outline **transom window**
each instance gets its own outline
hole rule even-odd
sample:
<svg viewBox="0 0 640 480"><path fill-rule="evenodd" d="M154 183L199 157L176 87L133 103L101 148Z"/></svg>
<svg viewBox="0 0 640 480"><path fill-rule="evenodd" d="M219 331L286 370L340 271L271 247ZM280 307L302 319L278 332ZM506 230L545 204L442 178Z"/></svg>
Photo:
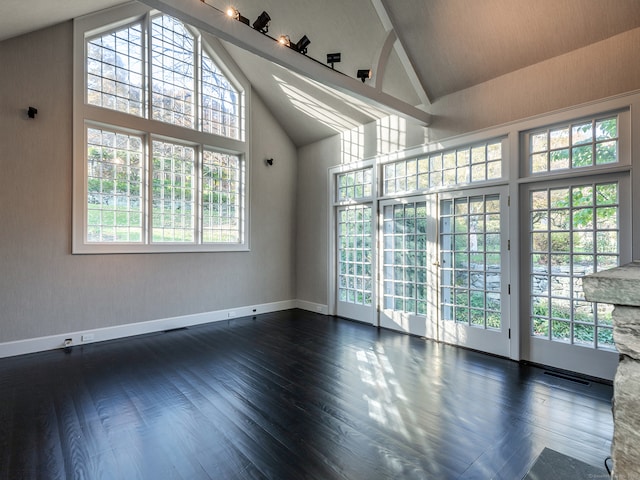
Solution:
<svg viewBox="0 0 640 480"><path fill-rule="evenodd" d="M434 153L424 157L407 159L385 164L383 168L383 187L384 195L421 191L498 180L502 178L502 141L494 141L489 143Z"/></svg>
<svg viewBox="0 0 640 480"><path fill-rule="evenodd" d="M618 163L618 116L601 119L588 120L529 133L529 173L536 174Z"/></svg>
<svg viewBox="0 0 640 480"><path fill-rule="evenodd" d="M121 8L122 20L112 26L102 26L100 12L76 21L76 87L84 90L84 95L75 95L74 116L76 135L74 162L74 253L237 250L247 248L246 173L245 91L230 73L233 67L220 62L212 45L193 28L172 17L140 6L129 5Z"/></svg>
<svg viewBox="0 0 640 480"><path fill-rule="evenodd" d="M373 193L372 183L373 173L373 168L370 167L362 169L338 174L337 179L337 200L340 202L354 200L360 200L371 197Z"/></svg>

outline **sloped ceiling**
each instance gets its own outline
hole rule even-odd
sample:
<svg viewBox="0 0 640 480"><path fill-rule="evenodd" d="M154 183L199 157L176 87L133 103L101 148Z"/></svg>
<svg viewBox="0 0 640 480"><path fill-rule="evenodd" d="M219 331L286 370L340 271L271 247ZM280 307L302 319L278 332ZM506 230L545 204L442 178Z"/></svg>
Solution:
<svg viewBox="0 0 640 480"><path fill-rule="evenodd" d="M376 72L366 85L389 94L400 102L429 111L430 104L447 95L605 39L640 26L640 0L412 0L232 0L235 7L252 22L264 9L272 17L268 35L275 37L286 33L294 43L303 35L309 36L308 62L325 63L327 53L340 52L343 60L334 68L354 78L357 69L376 68L384 73L383 77ZM296 145L301 146L388 114L384 106L371 107L354 97L340 93L323 83L283 68L270 61L236 46L232 39L225 42L226 48ZM0 40L5 39L121 3L117 0L3 0L0 4ZM213 8L224 10L229 4L229 0L205 0ZM397 38L389 54L381 56L385 42ZM201 0L184 0L184 4Z"/></svg>

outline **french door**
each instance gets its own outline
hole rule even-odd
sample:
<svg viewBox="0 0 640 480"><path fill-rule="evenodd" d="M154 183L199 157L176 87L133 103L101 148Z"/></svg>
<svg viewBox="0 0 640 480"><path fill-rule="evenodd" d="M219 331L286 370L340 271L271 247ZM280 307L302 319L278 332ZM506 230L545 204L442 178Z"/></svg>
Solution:
<svg viewBox="0 0 640 480"><path fill-rule="evenodd" d="M336 207L337 259L336 263L337 275L337 290L336 313L340 316L372 324L375 320L374 258L373 247L375 216L371 203Z"/></svg>
<svg viewBox="0 0 640 480"><path fill-rule="evenodd" d="M433 293L434 286L437 282L437 272L434 267L436 251L433 247L435 243L437 224L435 220L435 196L431 195L395 200L381 201L379 205L381 217L380 261L381 271L381 303L379 315L379 326L430 338L437 338L437 301Z"/></svg>
<svg viewBox="0 0 640 480"><path fill-rule="evenodd" d="M439 282L440 306L439 339L445 342L508 357L510 352L508 304L509 288L508 223L508 195L506 187L461 191L439 195Z"/></svg>
<svg viewBox="0 0 640 480"><path fill-rule="evenodd" d="M522 330L527 333L523 336L523 357L533 362L603 378L612 378L619 358L613 344L612 305L593 303L585 300L582 281L584 275L618 266L631 260L630 230L631 222L629 208L630 203L629 178L627 174L614 174L526 185L522 190L521 201L523 208L522 236L526 243L522 283Z"/></svg>
<svg viewBox="0 0 640 480"><path fill-rule="evenodd" d="M387 200L380 202L381 226L380 252L381 304L379 319L380 326L504 356L509 356L509 320L507 314L509 289L507 187L498 187L406 198L401 200Z"/></svg>

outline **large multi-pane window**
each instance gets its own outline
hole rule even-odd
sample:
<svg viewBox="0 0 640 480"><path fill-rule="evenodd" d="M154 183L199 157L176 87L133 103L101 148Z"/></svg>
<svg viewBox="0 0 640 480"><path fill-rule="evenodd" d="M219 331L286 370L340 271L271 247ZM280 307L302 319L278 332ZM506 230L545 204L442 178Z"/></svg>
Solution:
<svg viewBox="0 0 640 480"><path fill-rule="evenodd" d="M553 341L600 348L613 348L612 315L612 306L607 304L596 304L586 301L582 285L582 277L591 273L615 267L619 264L620 250L620 219L619 186L617 182L583 182L564 186L535 188L529 194L530 262L530 303L531 335Z"/></svg>
<svg viewBox="0 0 640 480"><path fill-rule="evenodd" d="M186 251L242 249L247 247L246 172L245 104L243 90L214 55L214 50L196 30L177 19L142 7L129 5L121 9L124 18L113 27L99 28L99 13L80 21L76 37L77 62L76 76L83 91L74 107L77 132L74 185L74 251L81 253L113 251Z"/></svg>

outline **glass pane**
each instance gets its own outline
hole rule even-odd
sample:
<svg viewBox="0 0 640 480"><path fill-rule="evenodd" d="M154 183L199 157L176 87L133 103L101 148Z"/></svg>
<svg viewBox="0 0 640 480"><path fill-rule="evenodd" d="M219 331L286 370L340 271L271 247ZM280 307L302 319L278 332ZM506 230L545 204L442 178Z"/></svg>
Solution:
<svg viewBox="0 0 640 480"><path fill-rule="evenodd" d="M202 167L202 243L238 243L242 241L241 200L242 191L241 186L241 161L239 156L206 150L203 152Z"/></svg>
<svg viewBox="0 0 640 480"><path fill-rule="evenodd" d="M548 191L537 190L530 193L530 246L531 330L533 335L552 340L594 348L611 348L604 335L602 347L596 337L600 335L594 325L596 317L592 304L584 299L582 277L606 267L616 266L619 259L618 185L614 183L602 183L549 189ZM608 321L608 312L603 311L604 322ZM550 325L541 319L549 317L552 321ZM550 203L546 205L547 192ZM546 221L550 222L547 231Z"/></svg>
<svg viewBox="0 0 640 480"><path fill-rule="evenodd" d="M617 141L610 141L596 144L596 164L600 165L603 164L613 163L617 162Z"/></svg>
<svg viewBox="0 0 640 480"><path fill-rule="evenodd" d="M597 141L610 139L617 138L618 134L617 127L617 118L614 117L609 119L601 120L596 122L596 139Z"/></svg>
<svg viewBox="0 0 640 480"><path fill-rule="evenodd" d="M212 59L204 51L202 55L201 98L202 131L236 139L240 139L242 134L240 96L238 90L234 88Z"/></svg>
<svg viewBox="0 0 640 480"><path fill-rule="evenodd" d="M116 242L139 243L143 241L143 169L142 165L143 149L143 141L142 137L93 128L87 128L87 242Z"/></svg>
<svg viewBox="0 0 640 480"><path fill-rule="evenodd" d="M153 119L179 126L190 128L195 128L195 113L194 109L195 91L195 39L180 21L167 15L153 17L151 35L151 77L153 93L151 97Z"/></svg>
<svg viewBox="0 0 640 480"><path fill-rule="evenodd" d="M532 153L545 151L548 150L547 131L541 133L535 134L530 135L530 150Z"/></svg>
<svg viewBox="0 0 640 480"><path fill-rule="evenodd" d="M569 126L564 126L530 134L528 154L529 168L530 173L534 174L573 168L582 168L618 162L618 140L617 117L609 119L585 122Z"/></svg>
<svg viewBox="0 0 640 480"><path fill-rule="evenodd" d="M548 153L538 153L540 154L535 154L531 156L531 172L533 173L546 172L548 169Z"/></svg>
<svg viewBox="0 0 640 480"><path fill-rule="evenodd" d="M587 146L575 147L572 150L572 167L574 168L585 167L593 165L593 149L592 145L585 145Z"/></svg>
<svg viewBox="0 0 640 480"><path fill-rule="evenodd" d="M441 287L448 286L441 290L443 318L481 328L499 329L501 324L500 313L501 266L499 253L486 253L493 251L500 252L500 233L488 234L489 228L499 233L499 197L495 195L487 196L461 197L451 200L440 201L440 211L452 214L454 218L442 215L440 220L441 230L440 257L442 262L441 275ZM447 250L448 243L441 241L451 237L451 231L462 232L453 236L453 254ZM450 287L452 283L457 287L454 293L450 296ZM449 270L452 265L455 270ZM450 314L452 307L454 314Z"/></svg>
<svg viewBox="0 0 640 480"><path fill-rule="evenodd" d="M344 208L338 210L338 243L339 249L338 274L338 283L345 291L345 295L340 295L341 301L360 305L371 306L373 299L372 291L373 287L371 263L372 259L371 240L372 231L371 216L371 205L358 205ZM384 267L386 281L384 282L385 298L385 303L390 300L386 294L392 293L394 285L391 281L394 273L392 268ZM392 261L393 252L385 253L385 263ZM364 182L366 177L353 175L353 180ZM385 208L385 216L389 216L393 210ZM390 221L386 224L393 225Z"/></svg>
<svg viewBox="0 0 640 480"><path fill-rule="evenodd" d="M86 45L86 55L87 75L86 79L87 97L87 103L138 116L144 116L144 91L142 33L141 24L138 23L89 40Z"/></svg>
<svg viewBox="0 0 640 480"><path fill-rule="evenodd" d="M195 243L195 200L194 196L195 150L191 147L166 142L154 141L153 146L152 177L153 181L152 190L152 240L156 242ZM229 206L225 206L222 215L228 216L232 214Z"/></svg>
<svg viewBox="0 0 640 480"><path fill-rule="evenodd" d="M586 123L572 126L572 141L573 145L577 145L585 143L591 143L593 140L593 126L591 121Z"/></svg>
<svg viewBox="0 0 640 480"><path fill-rule="evenodd" d="M562 150L552 151L550 155L550 170L557 170L569 168L569 149L564 149Z"/></svg>
<svg viewBox="0 0 640 480"><path fill-rule="evenodd" d="M559 129L551 130L549 134L550 140L550 149L565 148L569 146L569 128L561 128Z"/></svg>
<svg viewBox="0 0 640 480"><path fill-rule="evenodd" d="M386 263L390 263L393 267L383 269L383 282L395 280L395 286L393 291L387 292L391 298L390 302L385 303L385 308L391 308L405 312L420 314L426 314L427 303L424 298L426 290L426 219L427 215L425 202L399 204L385 207L385 217L392 209L395 222L385 222L383 257ZM391 236L394 241L387 241Z"/></svg>

